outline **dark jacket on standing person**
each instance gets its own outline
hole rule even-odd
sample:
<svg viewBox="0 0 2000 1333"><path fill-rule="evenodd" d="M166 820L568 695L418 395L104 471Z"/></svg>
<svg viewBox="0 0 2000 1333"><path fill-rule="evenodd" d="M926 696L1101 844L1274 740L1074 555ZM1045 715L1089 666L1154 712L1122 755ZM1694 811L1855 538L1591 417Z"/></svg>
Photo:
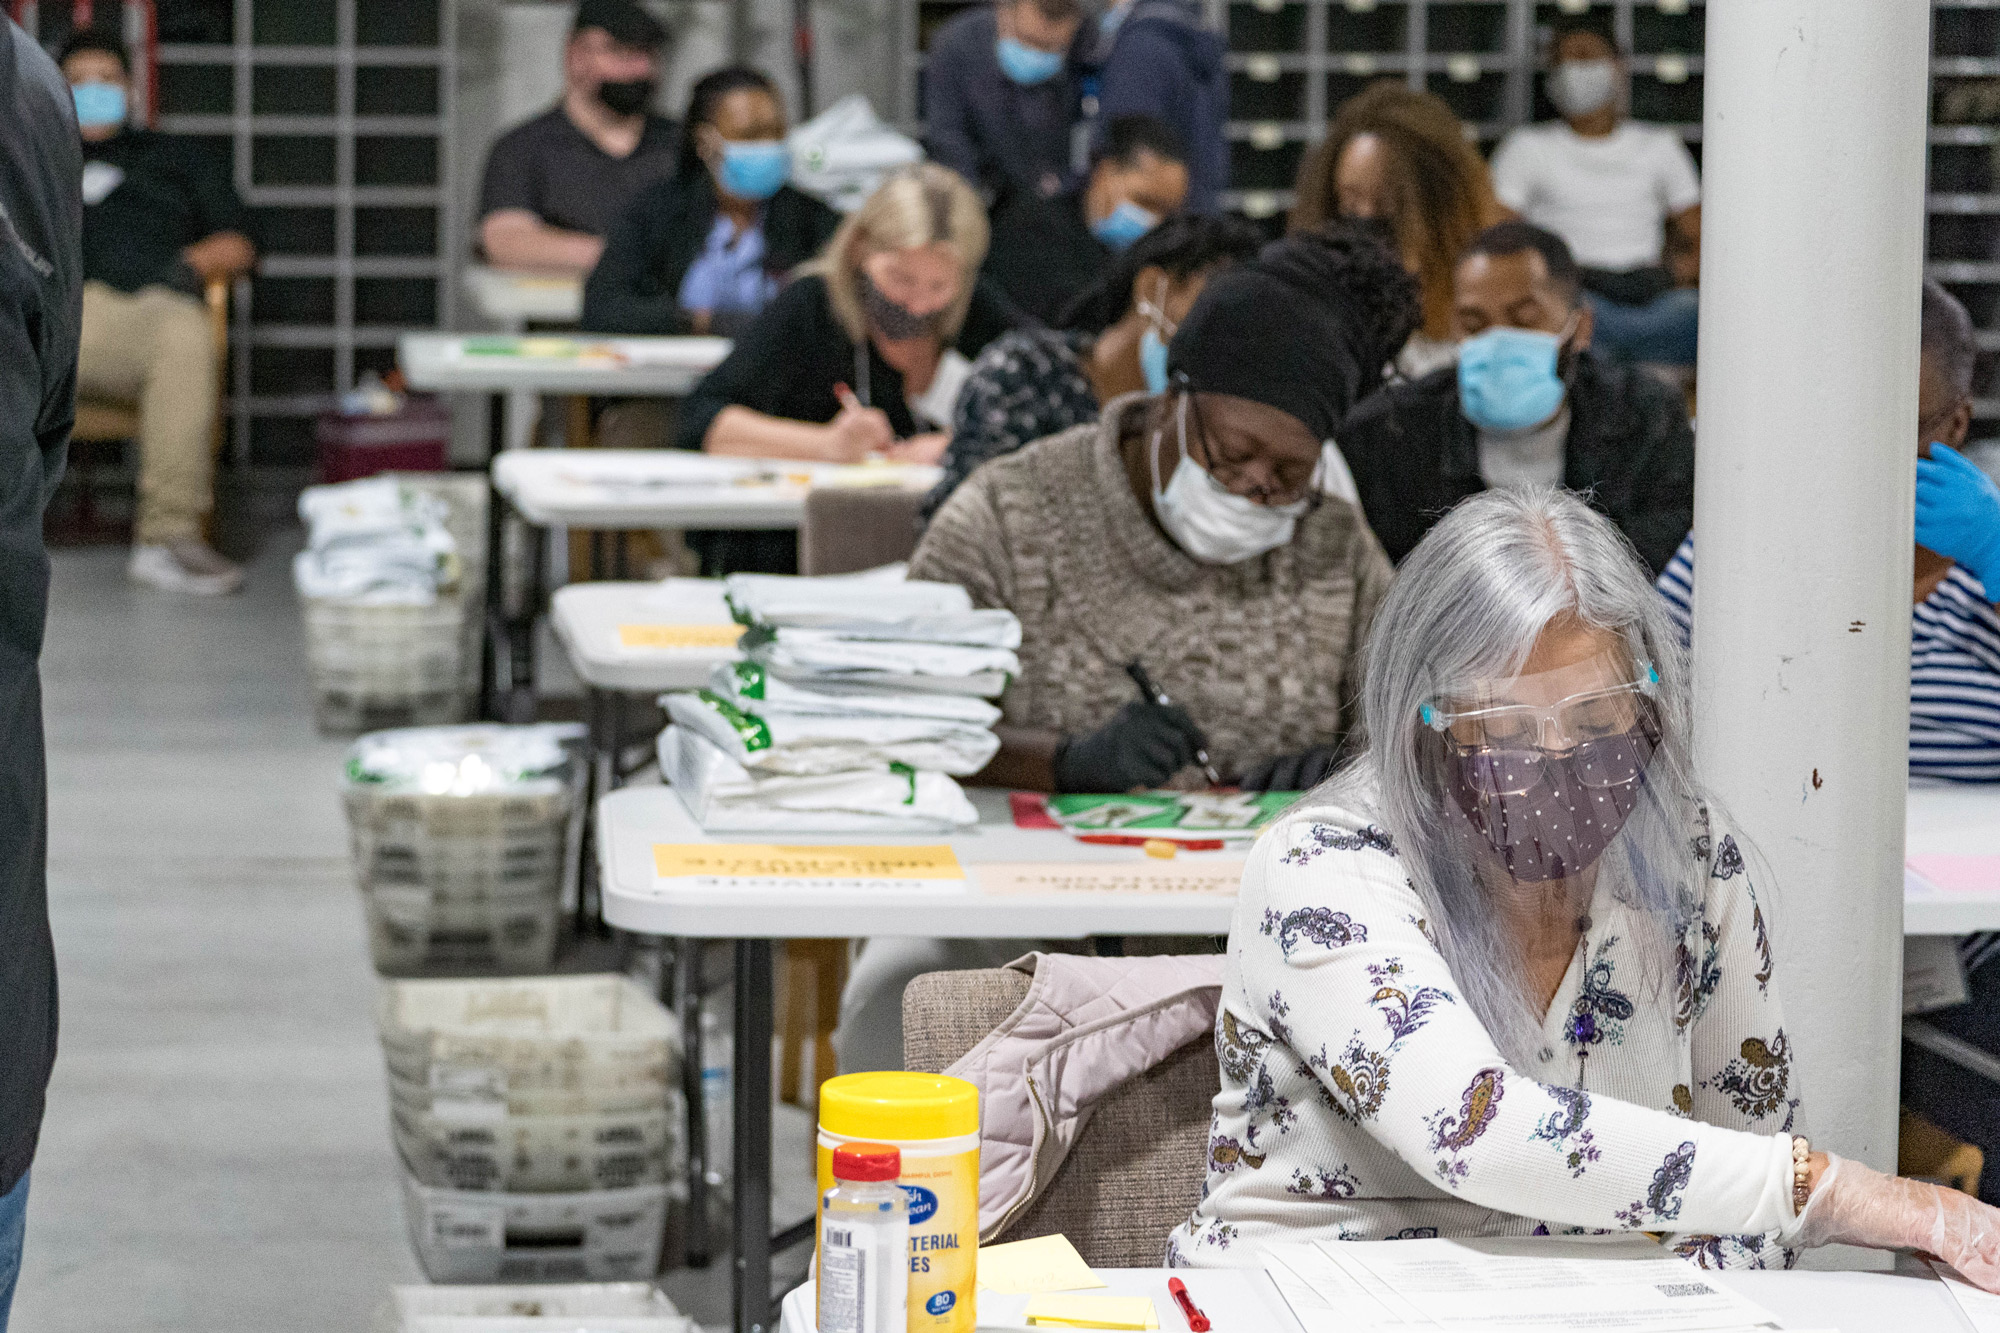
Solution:
<svg viewBox="0 0 2000 1333"><path fill-rule="evenodd" d="M585 285L582 326L589 331L637 335L689 333L690 326L678 300L684 277L705 246L719 209L718 195L708 170L684 170L641 191L614 224L601 257ZM760 220L765 242L764 270L780 281L820 250L839 225L839 215L818 200L787 185L765 203Z"/></svg>
<svg viewBox="0 0 2000 1333"><path fill-rule="evenodd" d="M1071 137L1079 118L1079 84L1071 67L1033 87L1016 84L1001 71L996 53L997 21L991 5L979 5L944 24L932 39L926 55L924 78L925 149L930 158L957 171L989 198L1013 186L1043 194L1061 191L1074 181Z"/></svg>
<svg viewBox="0 0 2000 1333"><path fill-rule="evenodd" d="M1577 357L1567 400L1571 414L1565 449L1563 486L1581 494L1619 526L1655 576L1664 568L1693 523L1694 440L1681 395L1644 371L1600 359L1587 350ZM1388 387L1357 405L1336 437L1355 480L1365 514L1389 557L1400 564L1428 530L1457 502L1486 488L1480 474L1477 428L1461 412L1455 367L1443 368L1413 383Z"/></svg>
<svg viewBox="0 0 2000 1333"><path fill-rule="evenodd" d="M49 564L42 537L43 510L60 477L73 421L82 283L79 137L70 90L49 57L12 22L0 17L0 1195L12 1191L33 1161L56 1042L56 981L46 893L46 781L38 662L46 622Z"/></svg>
<svg viewBox="0 0 2000 1333"><path fill-rule="evenodd" d="M1099 135L1116 117L1147 114L1174 128L1187 146L1190 186L1185 210L1196 213L1216 213L1231 170L1226 132L1229 102L1229 77L1225 63L1227 48L1222 37L1205 26L1196 0L1135 0L1108 40L1101 37L1094 60L1097 91L1096 127Z"/></svg>

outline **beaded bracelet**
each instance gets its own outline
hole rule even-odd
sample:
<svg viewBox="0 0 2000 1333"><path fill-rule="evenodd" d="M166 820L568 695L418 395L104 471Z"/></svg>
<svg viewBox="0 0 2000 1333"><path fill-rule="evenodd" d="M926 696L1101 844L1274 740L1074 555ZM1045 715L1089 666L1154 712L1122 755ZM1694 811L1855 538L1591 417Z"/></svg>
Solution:
<svg viewBox="0 0 2000 1333"><path fill-rule="evenodd" d="M1809 1173L1811 1148L1808 1140L1802 1136L1793 1136L1792 1141L1793 1196L1795 1213L1802 1211L1807 1205L1810 1194Z"/></svg>

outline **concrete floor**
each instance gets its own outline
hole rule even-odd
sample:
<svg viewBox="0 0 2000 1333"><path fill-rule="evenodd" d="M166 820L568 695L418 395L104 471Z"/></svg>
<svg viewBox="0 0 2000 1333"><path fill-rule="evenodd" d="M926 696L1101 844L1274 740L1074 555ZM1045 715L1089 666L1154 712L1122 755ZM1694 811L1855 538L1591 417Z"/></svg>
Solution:
<svg viewBox="0 0 2000 1333"><path fill-rule="evenodd" d="M124 580L122 549L57 551L44 679L49 743L50 897L60 972L63 1032L31 1194L27 1247L12 1325L26 1333L121 1329L137 1333L354 1333L367 1327L391 1284L423 1280L407 1243L371 1009L374 984L334 786L344 745L312 730L300 620L288 580L295 533L266 543L244 595L212 602L137 589ZM779 1119L780 1221L810 1210L809 1117L789 1107ZM722 1324L727 1314L726 1262L668 1278L667 1289L704 1323Z"/></svg>

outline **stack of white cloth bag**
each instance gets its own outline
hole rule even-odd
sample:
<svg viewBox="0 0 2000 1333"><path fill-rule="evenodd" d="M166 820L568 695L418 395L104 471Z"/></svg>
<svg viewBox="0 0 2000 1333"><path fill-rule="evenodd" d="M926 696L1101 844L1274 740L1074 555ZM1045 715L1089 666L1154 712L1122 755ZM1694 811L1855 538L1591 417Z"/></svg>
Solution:
<svg viewBox="0 0 2000 1333"><path fill-rule="evenodd" d="M739 574L724 581L732 611L746 626L746 660L717 668L707 689L663 696L670 724L658 739L661 773L710 832L855 833L931 833L973 825L978 814L954 778L978 773L998 751L996 698L1019 670L1020 624L1011 611L974 609L967 591L956 585L905 580L899 566L866 574L817 578Z"/></svg>
<svg viewBox="0 0 2000 1333"><path fill-rule="evenodd" d="M447 527L448 505L443 499L386 476L345 483L305 488L297 506L308 531L306 548L294 558L294 584L303 597L367 605L427 606L458 583L461 567L456 544Z"/></svg>

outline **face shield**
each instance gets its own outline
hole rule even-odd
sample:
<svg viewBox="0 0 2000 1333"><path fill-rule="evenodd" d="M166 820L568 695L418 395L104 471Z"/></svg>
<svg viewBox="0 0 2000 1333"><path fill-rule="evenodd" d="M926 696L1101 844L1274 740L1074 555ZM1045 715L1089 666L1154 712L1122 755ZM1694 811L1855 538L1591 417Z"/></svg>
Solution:
<svg viewBox="0 0 2000 1333"><path fill-rule="evenodd" d="M1594 866L1640 804L1649 765L1662 737L1657 703L1658 675L1651 664L1620 653L1608 653L1559 669L1485 682L1421 706L1419 719L1439 737L1444 753L1443 785L1477 852L1487 853L1518 883L1541 883L1569 878Z"/></svg>

